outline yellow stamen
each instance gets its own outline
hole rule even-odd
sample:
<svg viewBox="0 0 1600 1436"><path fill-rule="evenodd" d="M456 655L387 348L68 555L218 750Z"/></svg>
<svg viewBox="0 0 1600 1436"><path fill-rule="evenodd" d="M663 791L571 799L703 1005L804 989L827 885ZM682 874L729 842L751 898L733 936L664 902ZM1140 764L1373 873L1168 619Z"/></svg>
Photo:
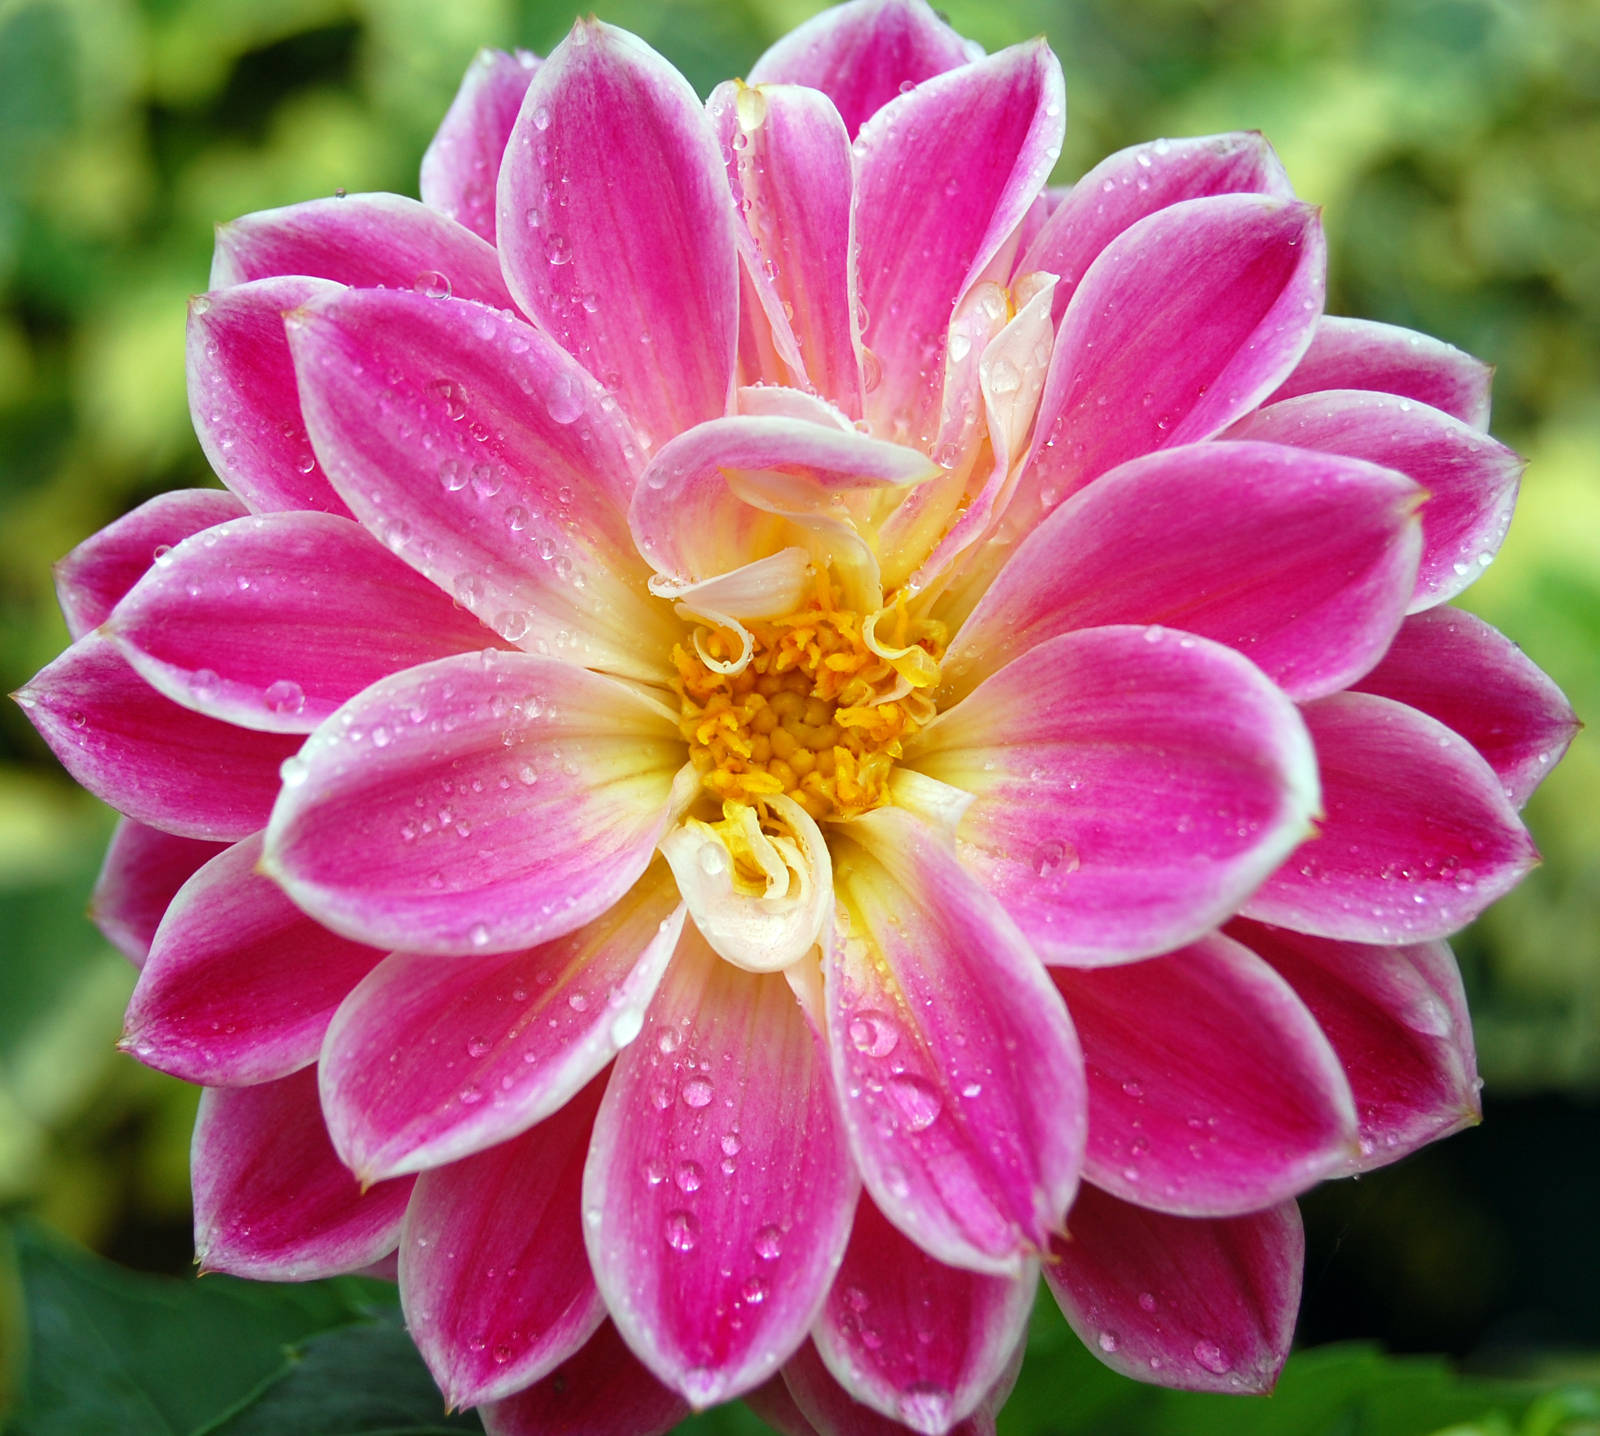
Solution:
<svg viewBox="0 0 1600 1436"><path fill-rule="evenodd" d="M881 612L867 617L839 606L837 589L820 576L814 593L802 609L785 617L745 623L754 643L750 659L737 673L721 673L704 660L734 660L742 648L737 636L722 629L700 630L696 643L677 645L673 655L681 704L680 727L707 792L723 803L745 803L760 808L765 797L785 793L816 820L853 818L888 802L888 778L906 740L931 719L935 708L928 692L936 681L946 636L943 625L909 616L903 594Z"/></svg>

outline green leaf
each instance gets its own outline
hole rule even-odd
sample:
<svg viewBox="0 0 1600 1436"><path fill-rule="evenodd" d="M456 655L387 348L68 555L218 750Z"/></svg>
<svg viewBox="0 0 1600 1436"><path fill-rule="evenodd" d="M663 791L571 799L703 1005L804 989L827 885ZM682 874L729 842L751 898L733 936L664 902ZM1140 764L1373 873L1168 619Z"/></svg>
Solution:
<svg viewBox="0 0 1600 1436"><path fill-rule="evenodd" d="M13 1436L79 1436L99 1432L138 1436L421 1436L481 1429L473 1417L445 1420L439 1395L400 1326L392 1286L356 1278L304 1284L257 1284L220 1276L186 1279L151 1276L125 1271L26 1222L12 1228L25 1307L28 1356Z"/></svg>

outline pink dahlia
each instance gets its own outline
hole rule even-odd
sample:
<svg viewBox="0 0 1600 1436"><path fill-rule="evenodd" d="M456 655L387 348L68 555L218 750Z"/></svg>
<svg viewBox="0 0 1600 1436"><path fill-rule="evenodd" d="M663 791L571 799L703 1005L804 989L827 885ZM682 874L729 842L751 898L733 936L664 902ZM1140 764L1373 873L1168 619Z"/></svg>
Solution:
<svg viewBox="0 0 1600 1436"><path fill-rule="evenodd" d="M1064 194L1044 188L1063 136L1062 75L1042 41L985 56L916 0L857 0L805 24L703 105L669 64L625 32L583 21L550 57L480 55L422 165L423 200L357 194L250 216L220 229L212 288L191 309L188 374L199 440L227 489L167 494L111 525L63 562L60 596L76 641L20 697L71 773L124 814L95 899L104 930L141 965L124 1044L146 1063L205 1086L193 1148L197 1247L205 1267L287 1281L396 1263L406 1321L451 1404L482 1405L490 1432L660 1432L688 1410L744 1395L787 1431L989 1430L1014 1374L1038 1273L1096 1355L1137 1378L1214 1391L1270 1387L1290 1345L1303 1251L1294 1197L1321 1179L1383 1164L1478 1117L1471 1031L1446 937L1519 880L1536 856L1516 810L1564 747L1573 717L1555 687L1499 633L1446 604L1487 564L1507 525L1520 465L1486 433L1488 369L1438 341L1323 312L1322 228L1257 135L1156 142L1113 155Z"/></svg>

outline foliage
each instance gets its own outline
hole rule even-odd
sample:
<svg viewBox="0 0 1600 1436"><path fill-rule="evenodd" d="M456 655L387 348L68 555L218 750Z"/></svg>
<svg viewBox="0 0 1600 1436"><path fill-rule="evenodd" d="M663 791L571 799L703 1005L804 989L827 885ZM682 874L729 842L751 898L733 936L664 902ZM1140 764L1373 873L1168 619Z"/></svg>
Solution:
<svg viewBox="0 0 1600 1436"><path fill-rule="evenodd" d="M202 1280L135 1275L98 1259L27 1223L13 1231L16 1260L28 1308L29 1382L9 1436L70 1436L113 1429L123 1436L442 1436L481 1429L470 1413L450 1417L399 1323L392 1287L354 1277L298 1286L258 1285L215 1276ZM1593 1436L1600 1427L1600 1397L1576 1385L1537 1397L1532 1385L1462 1379L1437 1359L1395 1360L1361 1346L1330 1347L1294 1359L1273 1397L1258 1399L1186 1395L1131 1383L1093 1362L1045 1299L1036 1315L1026 1366L1050 1378L1023 1383L1001 1417L1002 1436L1424 1436ZM743 1408L728 1408L684 1422L680 1436L755 1436L767 1429Z"/></svg>

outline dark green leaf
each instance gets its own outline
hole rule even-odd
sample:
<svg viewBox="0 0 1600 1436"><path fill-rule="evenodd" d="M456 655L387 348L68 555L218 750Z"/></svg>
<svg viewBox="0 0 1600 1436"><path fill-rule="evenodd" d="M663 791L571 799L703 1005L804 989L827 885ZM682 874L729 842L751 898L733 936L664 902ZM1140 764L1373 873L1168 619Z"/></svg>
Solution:
<svg viewBox="0 0 1600 1436"><path fill-rule="evenodd" d="M125 1271L29 1224L14 1229L17 1260L27 1314L28 1357L14 1436L213 1436L344 1436L348 1433L427 1433L477 1429L476 1421L445 1423L438 1393L398 1324L392 1287L354 1278L299 1285L256 1284L221 1276L193 1279L154 1277Z"/></svg>

